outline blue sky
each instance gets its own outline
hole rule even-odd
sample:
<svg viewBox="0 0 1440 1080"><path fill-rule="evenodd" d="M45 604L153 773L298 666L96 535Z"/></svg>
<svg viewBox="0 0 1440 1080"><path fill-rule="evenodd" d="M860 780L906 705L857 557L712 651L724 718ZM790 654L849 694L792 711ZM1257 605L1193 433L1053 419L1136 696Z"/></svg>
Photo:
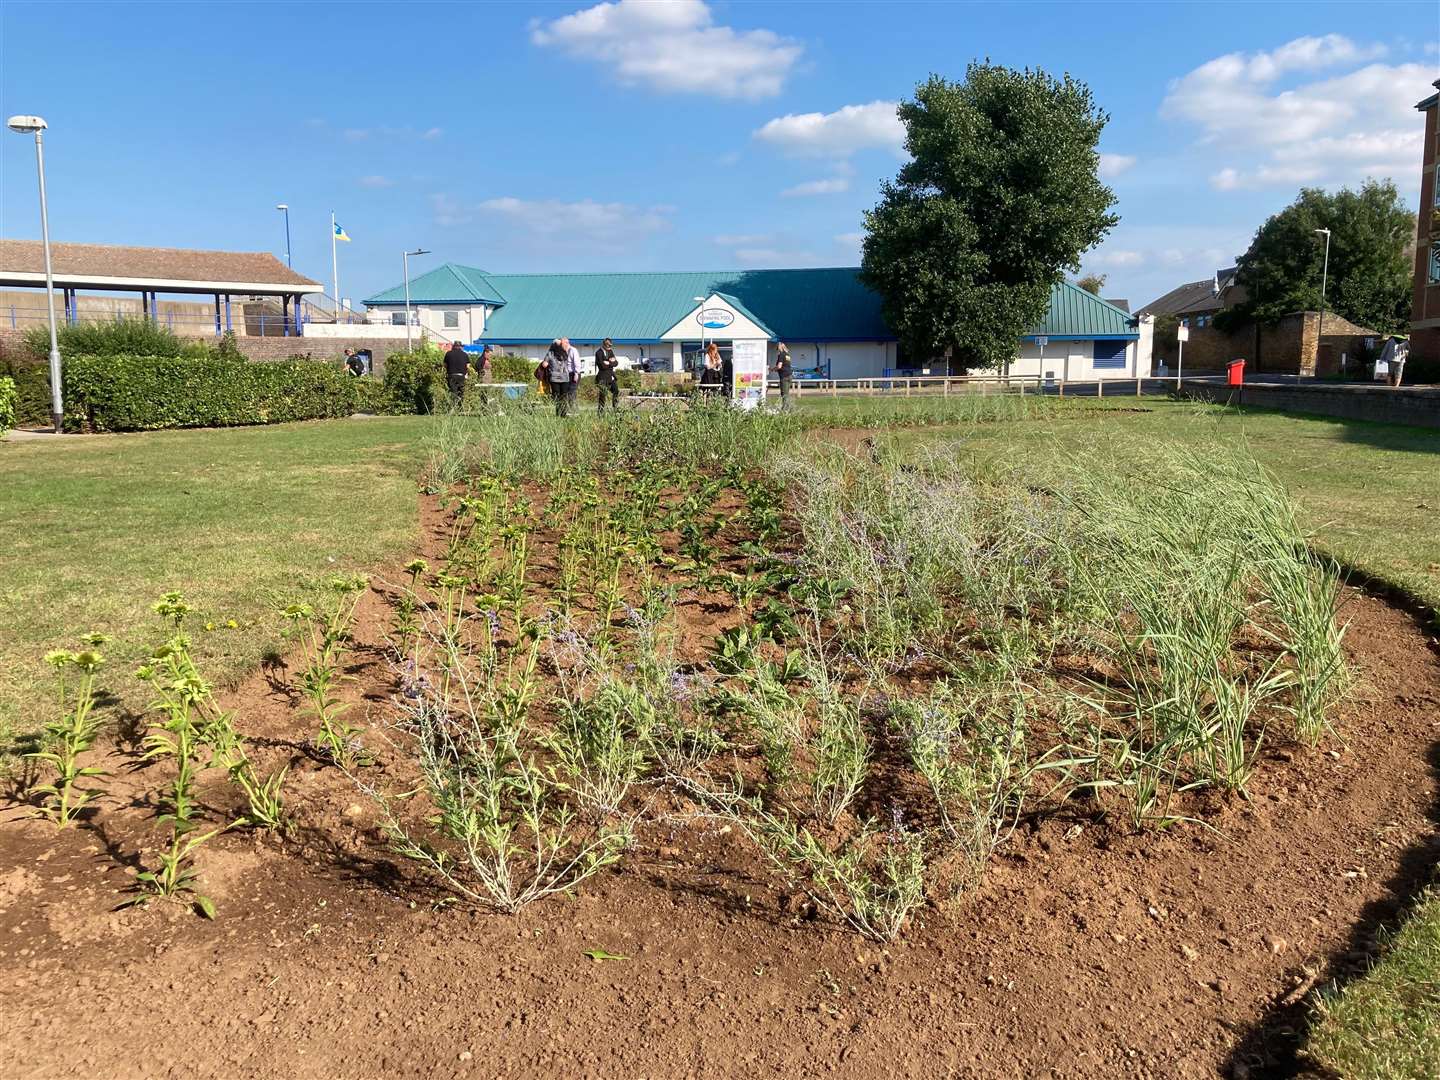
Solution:
<svg viewBox="0 0 1440 1080"><path fill-rule="evenodd" d="M1069 72L1088 83L1112 118L1100 147L1122 224L1084 264L1109 276L1106 294L1142 302L1232 261L1263 218L1289 202L1301 184L1353 184L1367 175L1392 176L1413 204L1418 188L1422 118L1412 108L1439 73L1440 7L1433 3L1047 4L641 2L548 4L304 3L262 4L6 3L0 7L0 109L46 116L52 235L56 240L284 252L280 201L290 204L295 268L329 284L328 218L332 207L354 241L340 248L342 294L357 300L398 282L404 247L432 248L411 272L449 260L505 272L855 264L863 213L901 160L892 106L932 71L958 80L970 58ZM0 235L38 237L32 144L6 132L0 147Z"/></svg>

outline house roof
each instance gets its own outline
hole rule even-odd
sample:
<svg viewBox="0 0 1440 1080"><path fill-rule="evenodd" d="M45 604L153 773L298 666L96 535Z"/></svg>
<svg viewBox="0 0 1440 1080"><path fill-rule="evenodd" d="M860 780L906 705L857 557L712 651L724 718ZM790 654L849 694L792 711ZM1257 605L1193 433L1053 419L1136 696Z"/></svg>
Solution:
<svg viewBox="0 0 1440 1080"><path fill-rule="evenodd" d="M1128 313L1130 310L1130 303L1128 299L1120 298L1106 298L1106 303L1118 308Z"/></svg>
<svg viewBox="0 0 1440 1080"><path fill-rule="evenodd" d="M857 268L555 274L495 274L451 264L411 281L412 304L487 303L496 305L479 340L495 342L544 342L563 335L577 341L655 342L696 307L695 297L718 295L776 339L799 341L890 341L897 337L882 318L880 296L860 282ZM1062 281L1053 288L1047 316L1029 334L1078 338L1135 336L1132 317L1126 310ZM403 285L367 299L369 306L404 303ZM467 295L459 295L461 283L467 284Z"/></svg>
<svg viewBox="0 0 1440 1080"><path fill-rule="evenodd" d="M576 340L654 341L696 307L693 297L722 294L736 309L778 337L799 340L894 340L881 315L879 297L859 282L856 268L554 274L495 274L451 264L455 278L476 282L476 290L496 297L497 310L488 318L482 341L547 341L561 334ZM411 282L411 303L447 303L470 299L444 294L455 291L435 271ZM366 304L381 305L403 302L403 285L369 298Z"/></svg>
<svg viewBox="0 0 1440 1080"><path fill-rule="evenodd" d="M507 300L492 283L485 270L447 263L410 281L410 303L415 304L470 304L483 303L494 305L504 304ZM403 281L402 284L375 295L364 302L369 305L404 304L406 297Z"/></svg>
<svg viewBox="0 0 1440 1080"><path fill-rule="evenodd" d="M194 286L193 291L216 291L216 286L229 286L233 292L320 292L322 285L294 271L268 252L236 252L68 243L51 243L52 267L56 282L67 287L124 288L126 283L169 291L185 291L184 285ZM45 273L41 241L0 240L0 284L35 284L32 279Z"/></svg>
<svg viewBox="0 0 1440 1080"><path fill-rule="evenodd" d="M1063 279L1053 287L1047 312L1041 322L1027 333L1026 337L1044 336L1062 338L1124 337L1129 338L1138 336L1132 324L1132 318L1129 313Z"/></svg>
<svg viewBox="0 0 1440 1080"><path fill-rule="evenodd" d="M1137 314L1154 316L1177 315L1218 311L1225 306L1215 289L1215 278L1183 284L1141 308Z"/></svg>

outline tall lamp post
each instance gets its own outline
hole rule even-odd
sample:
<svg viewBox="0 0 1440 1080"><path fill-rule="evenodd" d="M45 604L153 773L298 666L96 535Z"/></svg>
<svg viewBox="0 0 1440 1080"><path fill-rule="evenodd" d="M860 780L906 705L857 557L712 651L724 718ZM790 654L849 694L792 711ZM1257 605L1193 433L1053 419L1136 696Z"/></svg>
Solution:
<svg viewBox="0 0 1440 1080"><path fill-rule="evenodd" d="M52 419L55 433L61 433L63 417L62 374L57 334L51 252L48 228L48 212L45 183L42 133L47 127L46 121L38 116L17 115L8 119L7 125L12 131L22 134L34 133L36 150L43 254L48 302L50 347L49 358L52 395Z"/></svg>
<svg viewBox="0 0 1440 1080"><path fill-rule="evenodd" d="M698 362L702 364L705 362L706 354L706 328L702 317L699 321L702 329L701 342L701 354ZM696 296L691 299L698 304L703 305L707 298L700 296ZM698 372L698 368L694 369Z"/></svg>
<svg viewBox="0 0 1440 1080"><path fill-rule="evenodd" d="M283 212L285 221L286 251L287 267L292 267L291 254L291 243L290 226L288 210L289 210L288 204L282 203L277 205L276 209Z"/></svg>
<svg viewBox="0 0 1440 1080"><path fill-rule="evenodd" d="M413 251L403 251L402 258L405 297L405 312L407 353L411 352L411 310L408 265L408 257L432 253L428 250L418 248Z"/></svg>
<svg viewBox="0 0 1440 1080"><path fill-rule="evenodd" d="M1322 272L1322 288L1321 307L1317 329L1316 367L1318 367L1319 354L1323 338L1323 324L1326 308L1326 290L1328 282L1328 256L1331 234L1331 230L1327 228L1318 228L1313 231L1318 234L1323 234L1325 238L1324 257Z"/></svg>

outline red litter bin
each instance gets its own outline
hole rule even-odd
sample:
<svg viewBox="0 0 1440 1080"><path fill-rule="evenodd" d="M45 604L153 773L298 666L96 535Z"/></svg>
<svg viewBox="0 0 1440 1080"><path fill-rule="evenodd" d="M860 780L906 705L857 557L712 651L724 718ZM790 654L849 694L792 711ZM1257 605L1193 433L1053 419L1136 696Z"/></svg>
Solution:
<svg viewBox="0 0 1440 1080"><path fill-rule="evenodd" d="M1243 385L1244 370L1246 361L1243 359L1237 359L1228 362L1228 375L1227 382L1229 386L1239 387Z"/></svg>

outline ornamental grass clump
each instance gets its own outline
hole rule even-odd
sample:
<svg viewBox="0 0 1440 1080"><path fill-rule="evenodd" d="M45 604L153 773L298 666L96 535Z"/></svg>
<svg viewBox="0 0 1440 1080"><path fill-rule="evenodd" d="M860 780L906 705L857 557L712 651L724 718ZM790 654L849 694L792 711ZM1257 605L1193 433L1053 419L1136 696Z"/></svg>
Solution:
<svg viewBox="0 0 1440 1080"><path fill-rule="evenodd" d="M57 672L59 718L45 726L43 749L25 756L38 765L49 765L55 770L54 780L30 789L42 800L40 813L63 828L73 824L79 813L97 797L98 791L80 786L85 781L105 774L99 767L80 765L80 757L93 747L101 721L96 711L95 675L105 660L98 647L108 640L103 634L91 633L84 637L85 648L79 651L57 650L46 654L45 661ZM72 667L79 674L72 688L67 687L67 673Z"/></svg>

